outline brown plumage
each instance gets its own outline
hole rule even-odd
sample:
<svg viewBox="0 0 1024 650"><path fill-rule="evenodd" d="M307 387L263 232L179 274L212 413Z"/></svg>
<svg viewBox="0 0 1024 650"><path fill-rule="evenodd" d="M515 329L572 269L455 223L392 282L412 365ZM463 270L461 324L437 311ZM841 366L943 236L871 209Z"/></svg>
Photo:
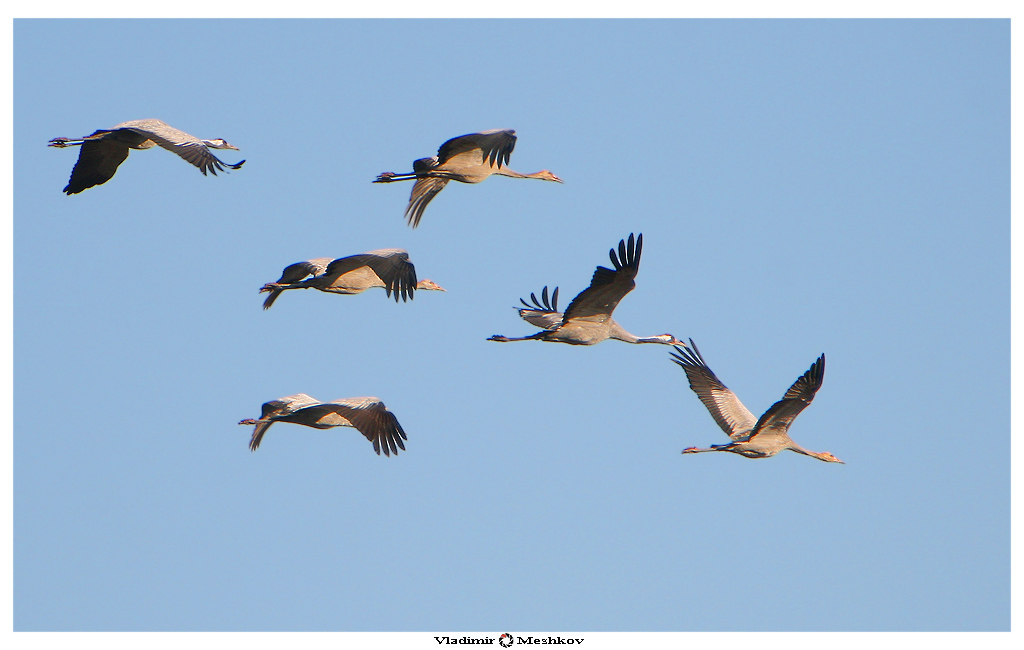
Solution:
<svg viewBox="0 0 1024 650"><path fill-rule="evenodd" d="M146 119L124 122L108 130L99 130L79 140L71 140L67 138L53 138L47 146L62 148L70 146L81 146L79 157L74 167L68 184L63 191L69 195L79 193L91 187L105 183L112 178L120 164L127 158L130 149L141 150L159 146L175 153L188 162L194 165L205 175L209 172L216 176L216 171L225 171L225 166L231 169L239 169L245 161L234 164L224 163L211 153L210 149L238 149L222 139L202 140L176 129L157 119Z"/></svg>
<svg viewBox="0 0 1024 650"><path fill-rule="evenodd" d="M381 173L373 183L384 183L416 179L405 214L411 228L417 227L427 204L452 180L465 183L479 183L493 174L517 178L534 178L562 183L562 180L546 169L530 174L522 174L505 167L514 148L516 140L515 131L496 129L452 138L440 146L437 156L413 161L413 173L399 174L389 172Z"/></svg>
<svg viewBox="0 0 1024 650"><path fill-rule="evenodd" d="M377 397L344 398L330 402L321 402L305 394L295 394L262 404L262 413L259 419L247 419L240 421L239 425L255 425L249 447L254 452L259 446L263 436L274 422L288 422L321 429L343 426L354 427L370 441L378 455L383 451L385 455L397 454L399 449L405 450L403 442L407 437L397 419Z"/></svg>
<svg viewBox="0 0 1024 650"><path fill-rule="evenodd" d="M518 311L522 318L543 330L532 335L515 338L499 335L492 336L488 340L503 342L527 340L538 340L567 343L577 345L592 345L610 338L630 343L658 343L685 346L685 343L668 334L646 337L639 337L628 332L610 317L621 299L635 287L634 279L638 271L642 247L642 234L635 238L632 233L627 240L620 240L617 256L614 248L608 253L615 270L600 266L594 272L590 286L575 297L563 314L557 311L558 288L555 289L549 303L547 287L543 288L541 301L532 293L533 306L520 299L526 308Z"/></svg>
<svg viewBox="0 0 1024 650"><path fill-rule="evenodd" d="M676 347L671 359L684 369L691 387L722 429L731 439L730 443L703 448L692 447L685 449L683 453L718 451L732 452L749 458L763 458L772 456L785 449L813 457L826 462L843 463L829 452L816 452L802 448L789 437L788 430L794 419L811 403L822 384L825 366L824 354L788 389L782 399L778 401L759 418L755 418L730 389L726 387L708 367L691 338L689 349Z"/></svg>
<svg viewBox="0 0 1024 650"><path fill-rule="evenodd" d="M344 294L357 294L372 288L383 287L389 297L394 293L395 301L412 299L416 289L446 291L430 279L417 281L415 267L409 260L408 253L401 249L382 249L337 259L319 258L293 264L285 268L278 282L265 284L259 292L270 292L263 305L264 309L269 309L281 293L286 290L311 288L326 292Z"/></svg>

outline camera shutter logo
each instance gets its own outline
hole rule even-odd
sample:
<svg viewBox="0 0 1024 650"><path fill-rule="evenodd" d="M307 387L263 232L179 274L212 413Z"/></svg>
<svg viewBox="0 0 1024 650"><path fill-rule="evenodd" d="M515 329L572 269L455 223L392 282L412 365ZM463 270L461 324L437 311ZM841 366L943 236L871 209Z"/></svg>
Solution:
<svg viewBox="0 0 1024 650"><path fill-rule="evenodd" d="M507 633L503 633L498 639L500 647L506 648L510 647L514 641L513 637Z"/></svg>

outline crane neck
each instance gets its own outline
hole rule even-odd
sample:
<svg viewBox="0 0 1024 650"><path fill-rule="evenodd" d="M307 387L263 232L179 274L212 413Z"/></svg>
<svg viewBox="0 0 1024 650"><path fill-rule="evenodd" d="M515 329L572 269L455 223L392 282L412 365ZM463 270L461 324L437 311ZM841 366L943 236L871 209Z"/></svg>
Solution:
<svg viewBox="0 0 1024 650"><path fill-rule="evenodd" d="M503 166L499 166L497 170L493 174L516 178L533 178L537 176L539 172L532 174L523 174L515 171Z"/></svg>

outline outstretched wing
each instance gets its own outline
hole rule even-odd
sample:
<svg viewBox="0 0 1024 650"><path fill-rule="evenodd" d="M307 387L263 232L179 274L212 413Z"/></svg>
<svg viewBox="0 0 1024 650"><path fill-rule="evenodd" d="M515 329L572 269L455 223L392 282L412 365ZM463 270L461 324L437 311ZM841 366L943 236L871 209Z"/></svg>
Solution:
<svg viewBox="0 0 1024 650"><path fill-rule="evenodd" d="M272 424L276 421L306 407L319 403L317 400L305 394L295 394L267 402L262 405L261 417L256 423L249 445L251 451L255 451L259 446L263 436Z"/></svg>
<svg viewBox="0 0 1024 650"><path fill-rule="evenodd" d="M448 183L450 179L437 177L419 177L414 183L405 215L410 226L416 229L427 205Z"/></svg>
<svg viewBox="0 0 1024 650"><path fill-rule="evenodd" d="M388 296L394 293L394 297L397 303L401 295L402 300L412 299L417 283L417 278L414 265L409 260L408 252L401 249L381 249L365 253L362 257L366 258L365 262L383 282Z"/></svg>
<svg viewBox="0 0 1024 650"><path fill-rule="evenodd" d="M510 129L497 129L455 137L442 144L438 151L438 158L439 164L444 164L456 156L477 151L480 153L471 162L478 164L486 163L491 167L507 165L516 142L515 130Z"/></svg>
<svg viewBox="0 0 1024 650"><path fill-rule="evenodd" d="M309 276L315 276L324 273L328 266L335 258L325 257L295 263L285 267L280 278L277 282L279 284L290 284L298 282Z"/></svg>
<svg viewBox="0 0 1024 650"><path fill-rule="evenodd" d="M521 303L526 307L519 309L519 315L529 323L546 330L552 330L558 327L562 322L562 313L557 311L558 287L555 288L549 301L548 288L544 286L540 302L534 293L530 294L533 306L521 298Z"/></svg>
<svg viewBox="0 0 1024 650"><path fill-rule="evenodd" d="M382 249L375 251L354 255L334 260L327 267L324 274L336 278L365 267L380 279L389 297L394 291L396 303L400 296L404 299L412 295L417 283L414 266L409 260L406 251L399 249ZM380 286L375 284L369 286Z"/></svg>
<svg viewBox="0 0 1024 650"><path fill-rule="evenodd" d="M760 434L775 433L787 433L792 422L813 400L817 392L822 385L825 365L825 357L823 353L802 376L788 389L783 398L771 406L757 421L750 439Z"/></svg>
<svg viewBox="0 0 1024 650"><path fill-rule="evenodd" d="M725 386L705 363L694 342L691 338L689 349L673 345L675 352L670 354L674 362L681 366L686 373L690 387L696 394L725 433L733 440L743 439L754 427L757 420L732 391Z"/></svg>
<svg viewBox="0 0 1024 650"><path fill-rule="evenodd" d="M130 130L146 137L165 149L173 152L198 168L205 176L209 170L215 176L217 171L224 171L225 166L236 170L245 162L234 164L225 163L213 155L205 143L194 136L174 128L159 120L148 119L125 122L116 127Z"/></svg>
<svg viewBox="0 0 1024 650"><path fill-rule="evenodd" d="M323 404L323 407L331 409L372 442L375 452L379 455L382 450L387 457L392 453L397 454L399 449L405 450L402 440L407 440L406 435L394 414L387 410L382 401L375 397L362 397L341 399Z"/></svg>
<svg viewBox="0 0 1024 650"><path fill-rule="evenodd" d="M85 139L81 146L78 159L72 171L68 185L62 190L68 195L79 193L91 187L105 183L111 179L119 166L128 157L129 149L126 143L115 140L93 140ZM90 137L109 133L109 131L96 131Z"/></svg>
<svg viewBox="0 0 1024 650"><path fill-rule="evenodd" d="M315 259L299 262L285 267L280 278L275 284L294 284L310 276L315 276L324 273L327 267L334 258L315 258ZM269 309L283 291L283 289L266 286L261 290L270 292L263 305L264 310Z"/></svg>
<svg viewBox="0 0 1024 650"><path fill-rule="evenodd" d="M635 287L634 279L637 273L642 249L642 234L635 238L632 233L627 241L621 240L618 247L618 257L614 248L610 250L610 258L615 270L599 266L594 272L590 286L575 297L564 312L563 321L567 323L571 320L590 320L603 323L608 320L620 300Z"/></svg>

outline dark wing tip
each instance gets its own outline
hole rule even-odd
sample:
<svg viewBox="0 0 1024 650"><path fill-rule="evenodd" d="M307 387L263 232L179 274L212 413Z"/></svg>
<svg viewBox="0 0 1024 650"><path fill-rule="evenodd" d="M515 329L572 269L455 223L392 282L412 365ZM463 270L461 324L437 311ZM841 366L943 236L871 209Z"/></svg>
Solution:
<svg viewBox="0 0 1024 650"><path fill-rule="evenodd" d="M624 239L619 241L617 255L615 248L610 249L609 258L617 271L624 267L637 268L642 248L642 234L635 237L633 233L628 236L628 240Z"/></svg>
<svg viewBox="0 0 1024 650"><path fill-rule="evenodd" d="M535 293L531 292L530 296L533 304L527 303L524 298L520 298L521 303L528 309L533 310L537 310L549 312L557 312L558 287L555 288L549 299L548 287L546 284L542 290L542 294L539 300Z"/></svg>
<svg viewBox="0 0 1024 650"><path fill-rule="evenodd" d="M692 338L689 339L690 344L689 348L673 345L674 352L670 352L673 361L684 368L688 367L707 367Z"/></svg>
<svg viewBox="0 0 1024 650"><path fill-rule="evenodd" d="M637 267L640 259L642 248L642 233L640 234L634 239L634 234L631 233L628 240L628 244L626 247L627 257L624 261L625 265L632 267Z"/></svg>

